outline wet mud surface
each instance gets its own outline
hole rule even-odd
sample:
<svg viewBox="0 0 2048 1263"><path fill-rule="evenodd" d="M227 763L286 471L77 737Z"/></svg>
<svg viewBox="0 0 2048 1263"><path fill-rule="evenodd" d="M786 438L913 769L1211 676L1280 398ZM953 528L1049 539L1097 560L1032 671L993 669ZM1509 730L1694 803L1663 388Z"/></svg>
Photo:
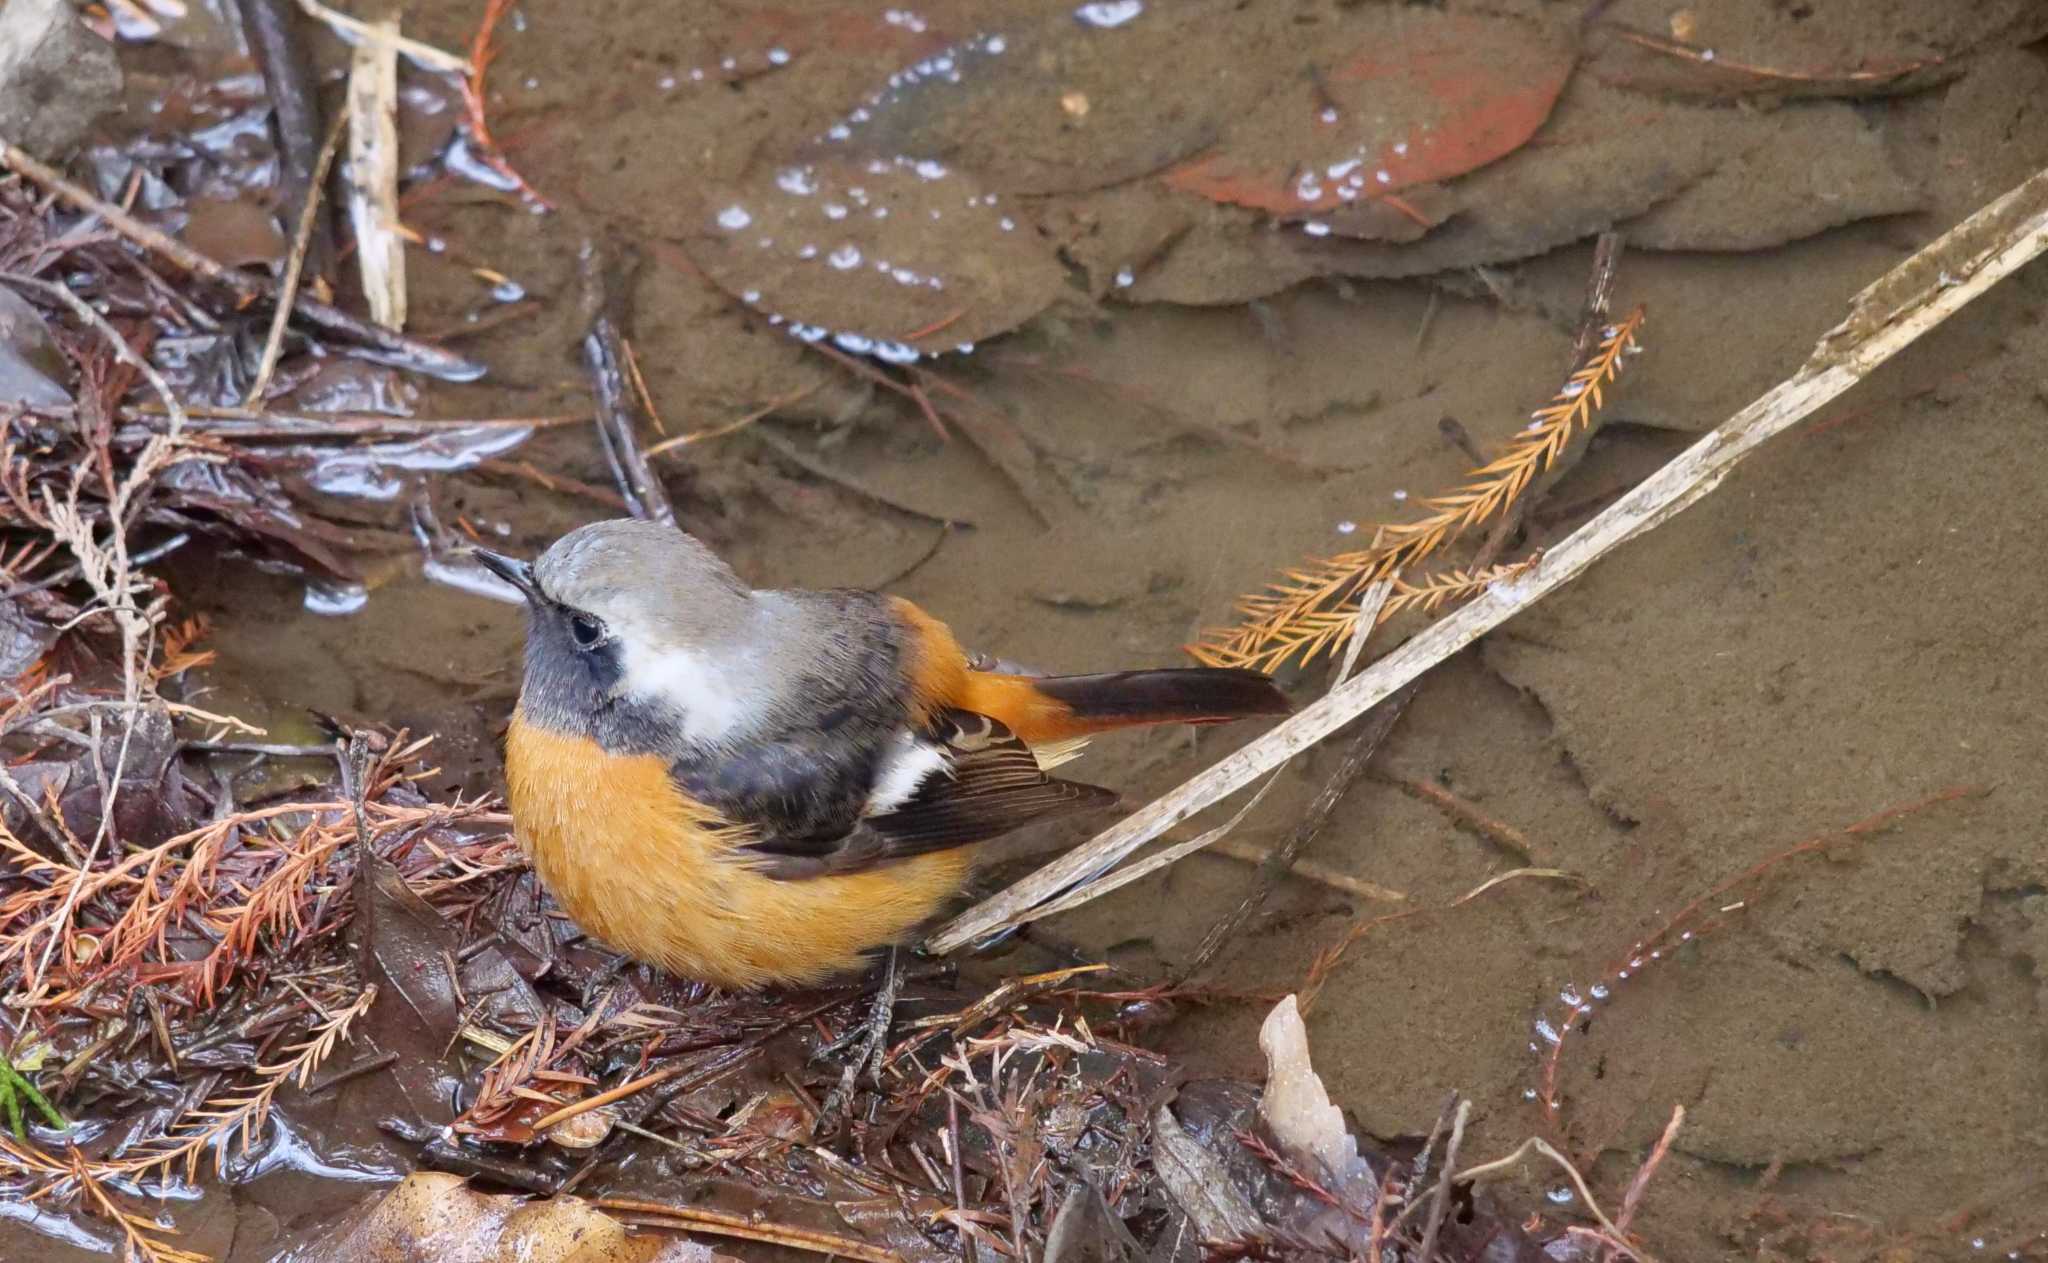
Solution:
<svg viewBox="0 0 2048 1263"><path fill-rule="evenodd" d="M456 331L490 376L429 392L426 416L586 414L576 255L593 238L636 257L627 331L667 436L776 410L772 419L654 457L683 520L759 585L881 586L930 608L971 645L1049 670L1164 665L1284 564L1332 551L1470 467L1438 422L1454 416L1487 448L1511 437L1566 373L1594 231L1626 233L1616 301L1649 308L1643 343L1591 449L1534 514L1531 543L1553 541L1795 367L1864 284L2048 159L2048 63L2038 5L1757 1L1698 8L1677 58L1668 6L1619 0L1606 17L1655 39L1583 41L1576 4L1140 5L1123 25L1078 21L1068 3L867 9L524 0L499 32L491 127L553 214L475 184L443 181L407 206L407 223L449 248L411 251L414 327ZM1614 984L1560 1058L1561 1132L1607 1202L1682 1103L1689 1118L1635 1224L1660 1259L2048 1258L2048 837L2041 717L2048 712L2048 516L2048 273L2035 264L1753 460L1712 496L1427 677L1375 763L1304 858L1434 907L1531 862L1584 882L1513 881L1468 904L1371 929L1330 974L1308 1021L1319 1070L1366 1135L1419 1139L1453 1088L1476 1101L1467 1154L1497 1154L1542 1130L1543 1029L1690 901L1793 844L1958 786L1976 791L1782 866L1703 932ZM398 547L329 615L304 578L194 549L166 565L181 611L210 617L207 706L266 722L276 740L317 740L307 710L434 733L447 788L494 785L523 633L518 608L433 581ZM1258 1021L1355 922L1403 907L1298 878L1223 956L1213 983L1251 998L1183 1007L1164 1047L1203 1073L1259 1078ZM1072 951L1169 976L1253 878L1243 861L1201 855L1068 916L970 972L1053 968ZM543 428L499 463L427 480L434 516L521 553L614 508L521 471L613 486L590 427ZM194 1248L265 1259L399 1168L395 1150L255 1179L191 1232ZM1468 150L1402 165L1446 111L1425 74L1376 96L1372 52L1409 38L1479 49L1498 89ZM1145 803L1242 738L1162 731L1097 741L1086 776ZM1257 847L1282 840L1337 756L1303 757L1237 834ZM477 6L432 0L405 12L406 33L450 49L468 41ZM1401 783L1437 784L1528 840L1525 857ZM1503 1194L1521 1215L1573 1215L1573 1193L1545 1172ZM341 516L405 540L407 499L336 498ZM0 1259L91 1258L51 1240L0 1228ZM223 257L252 234L218 222L193 227ZM1023 840L1038 851L1087 836L1077 824ZM474 263L512 278L517 303L471 274ZM151 48L167 78L200 52ZM929 416L879 375L942 404Z"/></svg>

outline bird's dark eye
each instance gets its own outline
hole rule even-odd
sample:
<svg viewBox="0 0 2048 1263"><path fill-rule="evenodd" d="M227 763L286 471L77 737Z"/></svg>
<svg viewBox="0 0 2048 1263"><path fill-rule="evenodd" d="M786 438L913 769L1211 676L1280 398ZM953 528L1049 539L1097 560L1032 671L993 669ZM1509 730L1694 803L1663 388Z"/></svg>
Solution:
<svg viewBox="0 0 2048 1263"><path fill-rule="evenodd" d="M578 613L570 617L569 624L572 637L578 647L582 649L593 649L605 640L606 630L602 621L588 614Z"/></svg>

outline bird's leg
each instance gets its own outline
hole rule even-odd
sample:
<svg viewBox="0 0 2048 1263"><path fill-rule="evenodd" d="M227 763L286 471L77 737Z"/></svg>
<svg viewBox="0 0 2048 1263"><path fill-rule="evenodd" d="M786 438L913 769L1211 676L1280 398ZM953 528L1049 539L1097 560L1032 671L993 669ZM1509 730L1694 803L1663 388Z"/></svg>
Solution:
<svg viewBox="0 0 2048 1263"><path fill-rule="evenodd" d="M839 1082L828 1095L820 1111L818 1132L825 1134L835 1130L839 1114L851 1099L856 1084L863 1074L878 1080L896 1005L901 992L902 976L896 947L891 947L886 958L882 979L866 1022L865 1031L855 1054L843 1067Z"/></svg>

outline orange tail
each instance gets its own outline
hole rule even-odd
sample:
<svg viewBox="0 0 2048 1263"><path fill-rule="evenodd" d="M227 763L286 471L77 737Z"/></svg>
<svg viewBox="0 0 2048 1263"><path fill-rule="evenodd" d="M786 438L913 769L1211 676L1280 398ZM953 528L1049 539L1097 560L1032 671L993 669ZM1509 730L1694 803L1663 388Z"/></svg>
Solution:
<svg viewBox="0 0 2048 1263"><path fill-rule="evenodd" d="M1031 677L970 671L961 707L1000 720L1029 745L1060 741L1121 728L1174 722L1196 724L1220 723L1257 715L1290 714L1291 706L1268 676L1254 671L1216 668L1172 668L1062 677Z"/></svg>

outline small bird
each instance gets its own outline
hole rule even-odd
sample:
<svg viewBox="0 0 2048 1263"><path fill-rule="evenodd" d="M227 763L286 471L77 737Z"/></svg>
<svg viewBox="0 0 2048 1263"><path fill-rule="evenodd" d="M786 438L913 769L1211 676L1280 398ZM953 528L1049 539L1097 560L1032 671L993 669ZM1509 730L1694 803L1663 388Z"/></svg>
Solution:
<svg viewBox="0 0 2048 1263"><path fill-rule="evenodd" d="M561 537L533 564L478 549L479 561L526 596L529 618L521 695L508 731L505 768L516 834L545 886L581 929L631 957L727 988L813 984L860 967L870 951L899 943L962 890L976 844L1033 822L1116 802L1113 791L1049 776L1096 732L1161 722L1208 723L1289 712L1287 700L1263 673L1194 667L1046 678L987 668L964 651L946 626L909 601L863 590L754 590L699 540L671 526L629 519L590 523Z"/></svg>

